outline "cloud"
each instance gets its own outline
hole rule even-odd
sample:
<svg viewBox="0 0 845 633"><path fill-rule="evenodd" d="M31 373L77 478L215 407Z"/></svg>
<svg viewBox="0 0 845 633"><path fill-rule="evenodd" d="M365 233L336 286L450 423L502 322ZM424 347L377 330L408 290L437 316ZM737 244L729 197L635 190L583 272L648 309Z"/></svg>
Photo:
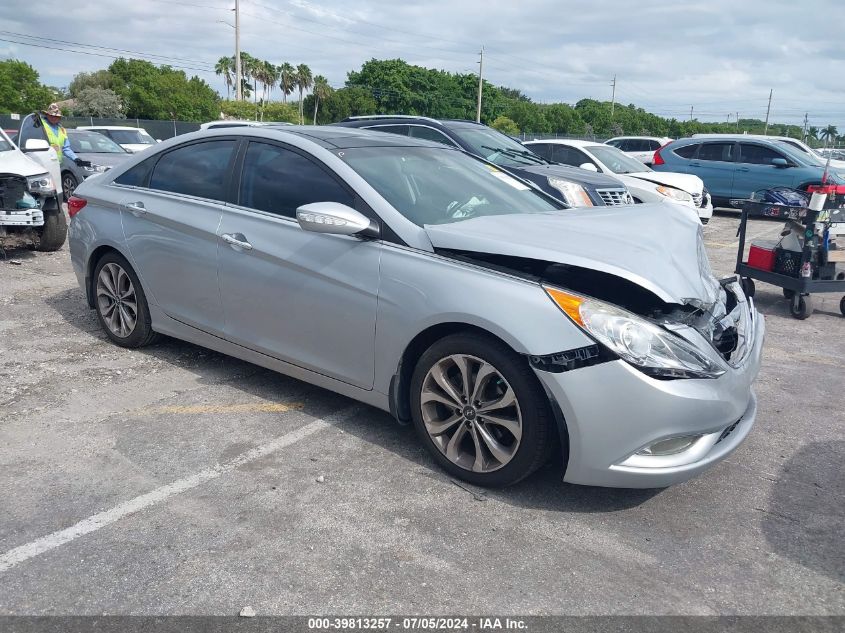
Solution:
<svg viewBox="0 0 845 633"><path fill-rule="evenodd" d="M336 86L344 83L347 73L371 58L398 58L455 72L476 72L480 46L485 48L485 76L490 82L520 89L537 101L575 101L583 97L610 99L612 77L617 76L617 100L636 104L661 115L687 118L691 105L702 120L724 120L728 114L764 118L770 88L774 90L771 120L799 122L808 111L811 125L822 126L831 123L845 129L845 111L838 82L845 74L845 45L840 30L841 0L808 0L798 3L757 0L693 0L671 3L661 0L601 0L593 2L474 0L431 0L401 3L384 0L358 0L353 4L339 0L241 0L242 50L273 62L306 63ZM145 0L131 4L118 0L77 0L69 13L66 2L7 0L0 7L0 39L22 40L8 32L41 36L41 44L67 48L58 39L161 56L156 60L189 67L223 93L223 83L210 71L218 57L234 53L234 30L222 22L233 22L232 0ZM47 83L66 86L75 72L106 67L110 58L44 49L0 41L0 55L19 57L33 64Z"/></svg>

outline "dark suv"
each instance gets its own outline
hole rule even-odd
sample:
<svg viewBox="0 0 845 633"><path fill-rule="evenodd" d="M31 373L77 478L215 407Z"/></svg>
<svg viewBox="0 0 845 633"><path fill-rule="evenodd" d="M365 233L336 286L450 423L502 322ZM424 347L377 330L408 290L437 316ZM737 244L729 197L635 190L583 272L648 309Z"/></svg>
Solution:
<svg viewBox="0 0 845 633"><path fill-rule="evenodd" d="M459 148L478 156L536 185L545 192L573 207L632 204L633 200L625 186L615 178L564 165L554 164L539 156L511 138L486 125L464 120L439 120L423 117L400 115L372 115L366 116L350 117L335 125L349 127L364 128L434 141Z"/></svg>

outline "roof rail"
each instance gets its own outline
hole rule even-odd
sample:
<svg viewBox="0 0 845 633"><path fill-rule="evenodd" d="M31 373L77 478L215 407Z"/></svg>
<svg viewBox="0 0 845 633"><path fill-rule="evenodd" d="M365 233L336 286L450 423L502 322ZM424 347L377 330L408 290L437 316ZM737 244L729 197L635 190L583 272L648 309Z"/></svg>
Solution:
<svg viewBox="0 0 845 633"><path fill-rule="evenodd" d="M373 119L416 119L439 123L438 120L430 117L411 115L396 115L376 114L374 115L365 115L351 116L344 119L344 121L349 121Z"/></svg>

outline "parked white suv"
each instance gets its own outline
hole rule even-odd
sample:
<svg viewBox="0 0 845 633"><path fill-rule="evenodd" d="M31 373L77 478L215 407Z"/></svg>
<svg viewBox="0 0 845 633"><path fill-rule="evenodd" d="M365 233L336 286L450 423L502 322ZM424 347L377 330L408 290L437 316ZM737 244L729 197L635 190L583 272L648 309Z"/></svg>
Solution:
<svg viewBox="0 0 845 633"><path fill-rule="evenodd" d="M108 137L128 151L136 153L155 145L158 141L149 134L143 128L123 126L81 126L76 129L98 132Z"/></svg>
<svg viewBox="0 0 845 633"><path fill-rule="evenodd" d="M666 137L632 136L622 136L607 140L605 144L615 147L643 163L648 166L652 164L654 152L667 143L672 141L673 139Z"/></svg>

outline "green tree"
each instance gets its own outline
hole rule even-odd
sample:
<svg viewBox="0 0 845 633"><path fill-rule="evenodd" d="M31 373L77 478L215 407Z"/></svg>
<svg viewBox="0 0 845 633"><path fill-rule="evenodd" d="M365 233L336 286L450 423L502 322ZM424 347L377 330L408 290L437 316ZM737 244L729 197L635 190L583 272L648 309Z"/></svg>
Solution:
<svg viewBox="0 0 845 633"><path fill-rule="evenodd" d="M18 60L11 59L0 61L0 112L26 113L44 108L57 97L50 89L40 83L37 71L27 63Z"/></svg>
<svg viewBox="0 0 845 633"><path fill-rule="evenodd" d="M809 126L807 133L808 139L817 140L819 139L819 135L820 131L818 127L815 127L811 126L810 128Z"/></svg>
<svg viewBox="0 0 845 633"><path fill-rule="evenodd" d="M492 127L505 134L511 136L515 136L519 134L520 130L516 123L511 119L505 116L500 115L492 122L491 127Z"/></svg>
<svg viewBox="0 0 845 633"><path fill-rule="evenodd" d="M215 73L219 76L223 76L227 92L227 99L230 99L230 91L234 84L233 70L234 62L234 57L221 57L215 65Z"/></svg>
<svg viewBox="0 0 845 633"><path fill-rule="evenodd" d="M81 72L76 74L68 86L68 92L71 98L76 98L83 89L90 88L94 88L105 89L114 91L117 84L116 78L107 70L103 69L92 72Z"/></svg>
<svg viewBox="0 0 845 633"><path fill-rule="evenodd" d="M304 125L303 96L304 92L311 88L313 81L311 69L305 64L299 64L296 69L295 79L295 83L299 93L299 123Z"/></svg>
<svg viewBox="0 0 845 633"><path fill-rule="evenodd" d="M314 111L313 120L313 124L317 125L317 116L319 105L321 100L324 101L330 96L334 89L329 84L327 79L321 75L317 75L313 81Z"/></svg>
<svg viewBox="0 0 845 633"><path fill-rule="evenodd" d="M125 118L121 101L119 96L113 90L96 87L89 87L81 90L74 99L73 113L78 116L92 116L106 118Z"/></svg>
<svg viewBox="0 0 845 633"><path fill-rule="evenodd" d="M334 91L326 98L322 99L317 118L317 123L322 124L336 122L352 116L373 114L378 109L374 98L368 90L358 87L345 87ZM306 100L306 104L310 110L313 106L314 95L310 95Z"/></svg>
<svg viewBox="0 0 845 633"><path fill-rule="evenodd" d="M283 99L283 103L286 103L286 99L288 95L292 94L296 86L295 78L296 70L290 63L285 62L277 67L278 77L278 84L282 92Z"/></svg>
<svg viewBox="0 0 845 633"><path fill-rule="evenodd" d="M827 127L823 129L820 133L820 138L825 141L826 144L831 145L835 142L838 136L838 131L836 126L832 125L828 125Z"/></svg>

